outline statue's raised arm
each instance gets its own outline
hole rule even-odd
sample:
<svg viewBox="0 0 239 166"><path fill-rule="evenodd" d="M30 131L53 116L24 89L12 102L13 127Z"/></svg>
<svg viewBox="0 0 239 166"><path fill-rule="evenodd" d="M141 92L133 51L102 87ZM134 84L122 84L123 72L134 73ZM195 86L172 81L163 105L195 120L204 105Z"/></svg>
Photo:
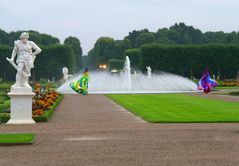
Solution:
<svg viewBox="0 0 239 166"><path fill-rule="evenodd" d="M29 35L27 32L23 32L20 37L20 40L15 41L14 44L14 49L13 49L11 58L6 58L9 63L17 70L16 79L16 83L11 87L26 87L31 88L29 84L28 85L28 80L31 75L31 68L35 67L34 66L34 62L37 54L38 54L42 51L41 50L34 42L27 40L29 39ZM16 63L14 61L16 56L17 56ZM32 50L35 50L33 53Z"/></svg>

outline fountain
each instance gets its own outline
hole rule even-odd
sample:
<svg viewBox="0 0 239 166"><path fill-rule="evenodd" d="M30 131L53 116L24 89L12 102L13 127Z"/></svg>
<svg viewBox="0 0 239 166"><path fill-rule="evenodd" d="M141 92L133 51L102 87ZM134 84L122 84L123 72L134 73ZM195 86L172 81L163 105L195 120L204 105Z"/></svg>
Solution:
<svg viewBox="0 0 239 166"><path fill-rule="evenodd" d="M168 73L162 72L158 74L151 73L151 69L149 66L147 67L148 71L148 75L142 74L144 73L137 72L137 77L131 74L130 62L129 57L126 57L124 65L124 71L116 74L112 74L107 71L89 71L90 76L89 87L89 94L102 94L125 93L177 93L194 92L198 92L196 84L192 81L187 78L180 76ZM75 77L68 81L58 88L58 91L62 93L75 93L69 86L70 83L77 80L81 77L82 73L75 75Z"/></svg>
<svg viewBox="0 0 239 166"><path fill-rule="evenodd" d="M126 56L126 59L124 65L125 78L126 82L127 89L130 93L131 87L131 72L130 61L128 56Z"/></svg>

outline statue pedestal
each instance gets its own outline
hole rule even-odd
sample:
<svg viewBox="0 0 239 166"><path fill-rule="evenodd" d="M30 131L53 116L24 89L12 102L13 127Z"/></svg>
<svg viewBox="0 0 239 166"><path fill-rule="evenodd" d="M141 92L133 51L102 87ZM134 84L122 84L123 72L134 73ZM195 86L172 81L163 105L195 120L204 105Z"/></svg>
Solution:
<svg viewBox="0 0 239 166"><path fill-rule="evenodd" d="M12 85L11 90L8 94L8 95L11 99L11 108L10 120L6 123L9 124L32 124L36 122L32 119L32 98L34 95L31 88L25 87L13 87Z"/></svg>

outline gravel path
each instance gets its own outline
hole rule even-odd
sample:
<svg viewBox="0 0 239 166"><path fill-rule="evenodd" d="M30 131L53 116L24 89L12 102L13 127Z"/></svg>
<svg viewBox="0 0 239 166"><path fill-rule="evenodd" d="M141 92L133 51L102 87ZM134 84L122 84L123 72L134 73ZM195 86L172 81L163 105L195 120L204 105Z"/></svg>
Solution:
<svg viewBox="0 0 239 166"><path fill-rule="evenodd" d="M238 166L239 160L239 124L234 123L202 124L197 123L185 124L153 124L147 123L133 115L104 96L100 95L90 95L86 96L74 95L66 95L56 110L50 122L46 123L40 123L33 125L21 125L17 126L11 125L4 125L0 126L0 133L23 132L35 132L37 136L34 145L12 146L0 146L0 166L87 166L210 166Z"/></svg>

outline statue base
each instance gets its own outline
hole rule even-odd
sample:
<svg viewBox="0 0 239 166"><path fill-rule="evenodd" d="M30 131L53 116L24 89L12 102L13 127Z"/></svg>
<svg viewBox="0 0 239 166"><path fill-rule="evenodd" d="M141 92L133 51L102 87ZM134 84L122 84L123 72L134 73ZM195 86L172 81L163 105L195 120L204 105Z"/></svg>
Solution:
<svg viewBox="0 0 239 166"><path fill-rule="evenodd" d="M32 98L34 95L31 88L27 87L16 87L12 86L11 89L11 90L8 94L8 95L11 99L11 108L10 120L6 123L9 124L34 124L35 122L32 118Z"/></svg>

